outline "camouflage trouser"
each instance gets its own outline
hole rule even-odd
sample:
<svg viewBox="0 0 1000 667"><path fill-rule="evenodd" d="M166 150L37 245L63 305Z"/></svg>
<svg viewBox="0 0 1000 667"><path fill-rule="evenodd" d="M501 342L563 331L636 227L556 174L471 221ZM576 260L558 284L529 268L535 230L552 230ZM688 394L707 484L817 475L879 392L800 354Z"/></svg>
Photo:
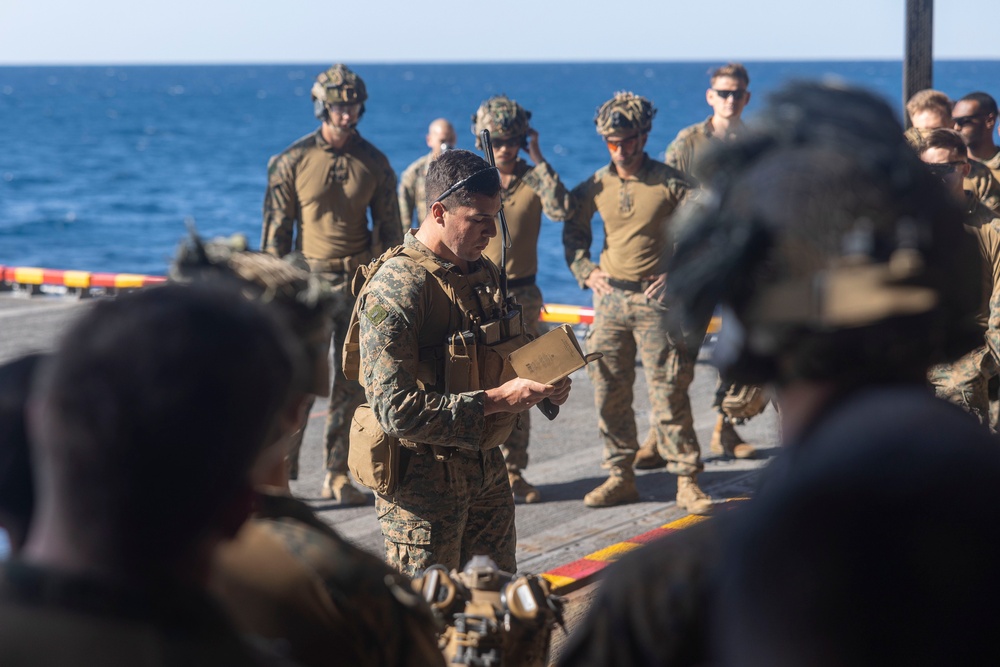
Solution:
<svg viewBox="0 0 1000 667"><path fill-rule="evenodd" d="M517 423L506 443L501 447L508 470L512 472L523 470L528 464L528 451L530 424L530 410L521 413ZM512 288L508 291L522 307L523 327L528 334L537 337L543 332L540 323L540 317L543 300L540 289L534 285Z"/></svg>
<svg viewBox="0 0 1000 667"><path fill-rule="evenodd" d="M988 367L984 367L989 355L985 345L968 353L952 363L932 366L928 372L928 378L937 396L960 406L974 416L984 425L989 425Z"/></svg>
<svg viewBox="0 0 1000 667"><path fill-rule="evenodd" d="M331 348L331 392L328 405L324 441L325 460L327 470L339 473L348 473L347 463L351 420L357 407L364 402L364 390L357 381L347 380L343 374L342 350L347 335L354 299L350 292L350 275L323 273L323 277L330 281L334 289L343 292L347 298L346 306L334 315ZM314 401L311 397L300 431L296 433L290 447L289 456L291 470L297 470L297 464L302 441Z"/></svg>
<svg viewBox="0 0 1000 667"><path fill-rule="evenodd" d="M586 339L587 352L603 352L603 358L586 366L595 391L595 403L599 419L598 425L604 444L604 463L612 467L630 467L638 448L635 415L632 407L637 347L642 361L649 393L652 426L656 433L658 453L667 461L667 471L679 475L692 475L703 469L687 390L693 379L695 359L682 344L677 345L667 336L666 309L640 293L613 289L611 294L594 298L595 319Z"/></svg>
<svg viewBox="0 0 1000 667"><path fill-rule="evenodd" d="M449 569L460 568L474 555L487 554L505 571L516 572L514 504L501 452L497 448L484 453L457 453L448 461L438 461L431 455L404 451L397 488L393 496L376 495L376 509L384 538L386 563L405 575L413 577L431 565L440 564Z"/></svg>

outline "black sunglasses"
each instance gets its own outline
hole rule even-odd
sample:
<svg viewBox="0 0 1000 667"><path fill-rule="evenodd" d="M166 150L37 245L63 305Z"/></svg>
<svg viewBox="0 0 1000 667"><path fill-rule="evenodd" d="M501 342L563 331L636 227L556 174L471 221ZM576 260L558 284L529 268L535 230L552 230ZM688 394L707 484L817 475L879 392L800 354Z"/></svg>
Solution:
<svg viewBox="0 0 1000 667"><path fill-rule="evenodd" d="M961 117L955 117L952 119L954 124L959 127L963 127L968 124L972 123L975 119L990 115L985 113L981 112L974 114L970 115Z"/></svg>
<svg viewBox="0 0 1000 667"><path fill-rule="evenodd" d="M731 90L726 90L712 89L718 96L725 100L733 97L735 101L739 102L746 96L747 92L745 89Z"/></svg>
<svg viewBox="0 0 1000 667"><path fill-rule="evenodd" d="M492 139L491 143L496 148L515 147L520 148L525 142L523 137L513 137L504 139L496 138Z"/></svg>
<svg viewBox="0 0 1000 667"><path fill-rule="evenodd" d="M955 173L957 169L968 163L964 161L956 161L958 162L938 163L927 163L927 167L931 174L940 178Z"/></svg>

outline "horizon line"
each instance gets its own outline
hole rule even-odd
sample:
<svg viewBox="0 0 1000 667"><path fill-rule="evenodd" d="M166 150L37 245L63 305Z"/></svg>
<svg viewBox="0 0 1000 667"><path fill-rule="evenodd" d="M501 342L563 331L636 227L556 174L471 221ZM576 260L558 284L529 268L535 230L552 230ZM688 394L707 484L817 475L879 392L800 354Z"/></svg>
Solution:
<svg viewBox="0 0 1000 667"><path fill-rule="evenodd" d="M595 65L618 64L713 64L723 62L739 62L747 64L808 63L855 63L859 62L902 63L903 57L835 57L810 56L795 58L708 59L694 58L651 60L642 59L574 60L559 59L517 60L477 60L473 59L433 61L353 60L341 60L332 62L346 62L354 66L388 66L495 65ZM283 60L268 61L246 60L190 61L140 60L112 62L95 60L79 62L48 61L26 62L0 61L0 67L121 67L144 66L158 67L179 66L275 66L314 65L331 61ZM991 62L1000 61L998 57L941 56L933 59L933 63L944 62Z"/></svg>

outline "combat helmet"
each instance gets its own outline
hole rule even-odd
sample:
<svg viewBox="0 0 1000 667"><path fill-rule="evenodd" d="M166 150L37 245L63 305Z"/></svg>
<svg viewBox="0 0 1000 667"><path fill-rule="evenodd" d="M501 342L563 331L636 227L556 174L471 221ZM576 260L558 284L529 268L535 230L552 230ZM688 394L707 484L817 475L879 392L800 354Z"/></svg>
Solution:
<svg viewBox="0 0 1000 667"><path fill-rule="evenodd" d="M367 99L367 92L363 79L343 64L337 63L327 70L319 74L311 90L311 96L314 103L314 108L317 118L324 119L329 105L340 104L353 104L358 103L362 104L359 119L365 109L364 103Z"/></svg>
<svg viewBox="0 0 1000 667"><path fill-rule="evenodd" d="M530 124L531 112L527 111L515 101L504 95L496 95L488 99L481 104L472 118L472 131L476 138L476 148L482 150L480 134L483 129L489 130L491 136L501 138L513 138L520 137L525 138L530 130Z"/></svg>
<svg viewBox="0 0 1000 667"><path fill-rule="evenodd" d="M621 131L638 130L640 134L647 134L651 129L653 119L657 111L649 100L632 92L620 91L598 109L594 120L598 133L604 137Z"/></svg>
<svg viewBox="0 0 1000 667"><path fill-rule="evenodd" d="M293 254L280 259L268 254L248 250L246 239L242 234L205 241L192 232L192 236L180 246L170 268L170 279L175 282L198 283L238 283L247 298L275 305L301 345L306 369L298 383L301 392L328 397L331 387L328 356L331 337L332 319L336 312L347 307L344 298L332 290L327 282L296 263L301 256Z"/></svg>
<svg viewBox="0 0 1000 667"><path fill-rule="evenodd" d="M929 364L953 360L983 343L976 319L981 307L981 262L974 238L963 230L964 213L908 146L892 108L867 91L840 86L799 82L777 92L741 138L713 148L696 166L696 174L707 189L693 204L678 211L675 252L668 266L670 299L683 320L674 324L675 334L703 331L717 305L722 305L722 330L713 352L715 362L733 381L761 384L799 379L828 381L843 385L877 382L922 381Z"/></svg>

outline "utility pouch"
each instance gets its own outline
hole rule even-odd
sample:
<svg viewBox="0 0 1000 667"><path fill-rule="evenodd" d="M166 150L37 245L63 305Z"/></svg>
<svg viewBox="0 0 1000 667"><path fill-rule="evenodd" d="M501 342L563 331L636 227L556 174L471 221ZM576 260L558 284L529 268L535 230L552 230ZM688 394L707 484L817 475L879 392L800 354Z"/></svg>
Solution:
<svg viewBox="0 0 1000 667"><path fill-rule="evenodd" d="M349 329L344 344L342 352L342 372L347 379L354 380L359 380L360 376L360 346L359 342L360 334L359 330L360 326L356 314L352 314L352 318L349 325Z"/></svg>
<svg viewBox="0 0 1000 667"><path fill-rule="evenodd" d="M471 330L452 334L449 340L445 364L445 393L459 393L478 390L480 385L479 367L475 336Z"/></svg>
<svg viewBox="0 0 1000 667"><path fill-rule="evenodd" d="M522 306L514 303L508 310L505 315L501 320L503 337L505 339L511 338L519 336L523 333L523 323Z"/></svg>
<svg viewBox="0 0 1000 667"><path fill-rule="evenodd" d="M385 433L382 429L369 405L363 403L356 410L352 419L349 442L348 466L350 471L359 483L381 495L391 495L395 490L398 479L400 452L399 440Z"/></svg>

